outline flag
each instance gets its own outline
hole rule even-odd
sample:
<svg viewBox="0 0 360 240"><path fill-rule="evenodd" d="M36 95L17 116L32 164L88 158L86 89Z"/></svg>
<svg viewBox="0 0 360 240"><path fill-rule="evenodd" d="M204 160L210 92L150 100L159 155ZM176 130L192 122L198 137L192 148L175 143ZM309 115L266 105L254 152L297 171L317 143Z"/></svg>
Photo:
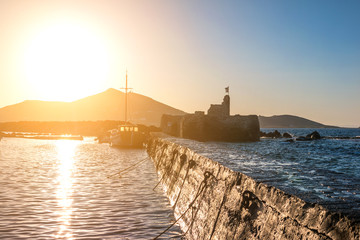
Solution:
<svg viewBox="0 0 360 240"><path fill-rule="evenodd" d="M226 93L229 93L229 87L226 87L225 90Z"/></svg>

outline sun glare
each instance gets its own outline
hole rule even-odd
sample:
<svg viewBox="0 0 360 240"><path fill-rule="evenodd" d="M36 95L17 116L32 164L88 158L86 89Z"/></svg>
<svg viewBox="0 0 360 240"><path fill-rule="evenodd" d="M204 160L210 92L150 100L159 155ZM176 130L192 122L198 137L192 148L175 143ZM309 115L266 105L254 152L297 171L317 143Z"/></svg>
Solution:
<svg viewBox="0 0 360 240"><path fill-rule="evenodd" d="M109 71L109 52L103 40L100 36L90 29L77 23L73 23L68 21L62 21L47 26L35 36L30 41L24 57L25 69L25 76L41 99L48 100L71 101L85 96L93 92L102 87L103 82L107 79Z"/></svg>

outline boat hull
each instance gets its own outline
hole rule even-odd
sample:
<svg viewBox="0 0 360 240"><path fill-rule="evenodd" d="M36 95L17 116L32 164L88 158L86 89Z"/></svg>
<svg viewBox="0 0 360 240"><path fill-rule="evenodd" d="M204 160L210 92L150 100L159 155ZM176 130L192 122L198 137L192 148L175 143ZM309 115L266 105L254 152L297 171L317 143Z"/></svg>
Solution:
<svg viewBox="0 0 360 240"><path fill-rule="evenodd" d="M118 132L116 133L111 134L110 139L110 146L114 147L123 148L142 148L145 140L145 135L139 132Z"/></svg>

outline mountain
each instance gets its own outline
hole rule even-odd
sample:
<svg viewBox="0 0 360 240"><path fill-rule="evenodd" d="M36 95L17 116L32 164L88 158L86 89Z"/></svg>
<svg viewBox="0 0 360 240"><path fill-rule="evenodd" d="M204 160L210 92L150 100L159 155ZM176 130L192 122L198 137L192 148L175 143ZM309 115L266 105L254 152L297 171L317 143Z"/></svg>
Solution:
<svg viewBox="0 0 360 240"><path fill-rule="evenodd" d="M0 108L0 122L33 121L86 121L109 120L124 120L125 110L125 94L118 90L111 88L103 92L90 96L71 102L55 102L49 101L29 100L16 104ZM159 126L162 114L178 115L182 115L187 113L169 106L142 95L134 93L128 93L128 121L148 125ZM278 115L269 117L259 116L260 128L324 128L335 127L326 125L300 117L289 115Z"/></svg>
<svg viewBox="0 0 360 240"><path fill-rule="evenodd" d="M259 116L260 127L263 128L336 128L336 126L332 126L326 125L304 118L296 116L290 115L274 115L276 116L267 117L263 116Z"/></svg>
<svg viewBox="0 0 360 240"><path fill-rule="evenodd" d="M16 104L0 108L0 122L21 121L86 121L109 120L124 120L125 110L125 93L111 88L103 92L71 102L57 102L33 100L29 100ZM128 93L128 121L136 123L159 126L162 114L182 115L186 113L142 95L134 93Z"/></svg>

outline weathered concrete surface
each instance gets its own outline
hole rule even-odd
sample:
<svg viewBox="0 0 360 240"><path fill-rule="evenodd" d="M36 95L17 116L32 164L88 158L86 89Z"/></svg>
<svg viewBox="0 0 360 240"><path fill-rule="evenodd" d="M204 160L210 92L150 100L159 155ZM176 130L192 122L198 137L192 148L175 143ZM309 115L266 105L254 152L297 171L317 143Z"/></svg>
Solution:
<svg viewBox="0 0 360 240"><path fill-rule="evenodd" d="M180 218L179 223L187 239L340 239L359 239L359 225L352 222L347 218L337 213L332 213L321 206L308 203L296 197L287 194L277 189L258 182L241 173L233 171L212 160L197 154L186 148L160 138L153 137L149 142L147 148L148 153L153 160L165 191L173 207L176 218Z"/></svg>

